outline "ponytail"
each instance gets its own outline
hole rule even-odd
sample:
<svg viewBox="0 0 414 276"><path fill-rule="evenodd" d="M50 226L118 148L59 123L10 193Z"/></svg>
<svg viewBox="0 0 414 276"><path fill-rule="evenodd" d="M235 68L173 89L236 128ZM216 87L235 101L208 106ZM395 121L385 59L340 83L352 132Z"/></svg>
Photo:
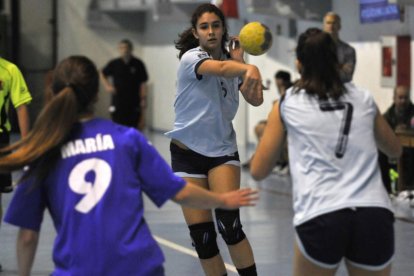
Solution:
<svg viewBox="0 0 414 276"><path fill-rule="evenodd" d="M8 147L1 149L2 152L14 151L0 159L0 171L8 172L21 169L25 166L30 164L53 149L63 144L71 130L74 124L78 119L78 115L79 105L73 88L67 86L49 101L40 113L32 129L27 136L20 141Z"/></svg>
<svg viewBox="0 0 414 276"><path fill-rule="evenodd" d="M340 78L339 69L339 65L337 57L337 50L336 45L331 36L331 35L316 28L309 28L299 36L298 43L296 50L296 55L301 64L301 78L295 85L295 92L299 91L301 89L305 89L306 93L317 97L322 100L326 100L330 98L337 100L347 92Z"/></svg>
<svg viewBox="0 0 414 276"><path fill-rule="evenodd" d="M99 74L93 62L84 56L71 56L62 61L55 69L53 75L53 84L47 88L50 93L48 99L36 120L32 130L28 134L28 135L18 142L0 150L3 155L0 159L0 172L9 172L20 169L28 165L32 166L29 175L36 174L39 180L46 176L52 167L55 165L60 153L60 148L69 138L75 130L75 126L81 115L93 114L92 107L97 95L99 83Z"/></svg>

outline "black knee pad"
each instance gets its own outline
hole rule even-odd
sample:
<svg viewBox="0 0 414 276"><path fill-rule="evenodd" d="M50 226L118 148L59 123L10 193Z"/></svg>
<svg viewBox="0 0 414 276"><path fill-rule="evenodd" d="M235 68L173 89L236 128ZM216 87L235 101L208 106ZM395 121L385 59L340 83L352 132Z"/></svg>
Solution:
<svg viewBox="0 0 414 276"><path fill-rule="evenodd" d="M193 244L200 259L208 259L213 257L217 255L219 251L216 240L217 235L215 229L214 222L205 222L207 223L202 223L191 225L189 226L191 239L192 237Z"/></svg>
<svg viewBox="0 0 414 276"><path fill-rule="evenodd" d="M235 210L230 210L216 209L215 212L218 229L224 240L228 245L233 245L238 243L245 238L245 234L242 229L242 226L240 220L239 209Z"/></svg>

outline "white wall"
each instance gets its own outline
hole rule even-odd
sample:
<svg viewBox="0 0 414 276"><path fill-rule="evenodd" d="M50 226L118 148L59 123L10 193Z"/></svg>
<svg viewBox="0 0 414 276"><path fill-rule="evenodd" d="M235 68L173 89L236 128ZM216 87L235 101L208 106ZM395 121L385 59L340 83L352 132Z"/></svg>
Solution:
<svg viewBox="0 0 414 276"><path fill-rule="evenodd" d="M141 45L143 41L139 39L142 34L129 30L121 30L115 26L101 28L91 27L88 23L87 19L88 1L80 0L73 0L69 1L59 1L58 12L58 55L60 60L71 55L84 55L92 59L100 70L110 59L118 56L117 45L121 39L128 38L135 44L134 53L138 56L142 55L143 50ZM109 117L108 109L110 102L110 97L101 86L99 97L99 101L96 108L97 115L104 117Z"/></svg>
<svg viewBox="0 0 414 276"><path fill-rule="evenodd" d="M264 91L264 103L259 107L248 106L248 120L246 126L246 130L248 138L248 143L257 143L254 131L254 127L257 122L266 119L272 107L274 100L278 99L279 95L274 80L274 74L279 70L284 70L290 72L293 81L299 78L299 75L295 67L295 51L296 41L295 37L292 38L290 34L289 20L285 18L279 18L254 14L249 16L249 21L258 21L262 22L269 27L273 34L273 43L271 48L265 55L259 56L252 56L246 55L246 61L259 67L262 75L263 83L266 85L270 83L269 90ZM309 27L321 27L321 23L317 22L300 21L296 23L297 32L298 34ZM281 31L281 34L276 34L277 25Z"/></svg>
<svg viewBox="0 0 414 276"><path fill-rule="evenodd" d="M171 22L156 22L148 25L145 38L146 43L143 47L143 53L142 57L146 64L152 85L151 94L153 111L151 115L153 128L161 130L167 130L172 129L174 118L173 102L174 102L176 82L176 74L178 66L178 52L174 46L173 41L177 39L177 34L186 27L181 24L171 24Z"/></svg>
<svg viewBox="0 0 414 276"><path fill-rule="evenodd" d="M188 26L188 18L183 18L177 22L160 21L154 22L151 16L147 16L145 20L138 21L138 26L130 26L126 30L120 26L114 26L102 28L90 27L86 22L87 1L79 0L59 1L59 54L61 58L71 54L84 54L90 57L101 67L111 58L117 56L116 45L119 40L126 37L130 38L135 44L135 54L143 59L149 72L152 95L152 127L162 130L171 129L174 116L173 107L176 79L176 70L178 65L177 52L173 43L179 33ZM406 22L391 21L377 24L360 25L359 20L359 5L357 0L349 0L345 1L333 0L333 10L340 14L342 18L342 26L341 37L355 47L357 52L357 63L354 78L355 84L371 90L382 112L392 103L392 88L385 88L380 86L380 47L379 38L383 35L409 35L414 36L414 5L406 8ZM296 43L296 37L292 36L288 19L250 14L248 21L262 21L272 30L274 40L272 48L267 54L258 57L246 56L247 61L256 65L260 68L264 82L270 81L270 90L264 92L265 103L259 107L252 107L241 104L235 124L239 141L242 145L246 142L252 143L256 142L253 132L253 127L258 121L266 118L271 108L272 103L278 96L273 78L274 73L278 70L286 70L292 73L294 79L298 77L294 65L294 50ZM298 34L311 26L322 27L321 22L299 21L295 21ZM106 116L109 99L108 95L101 93L101 99L98 109L98 114ZM243 24L241 21L230 21L230 34L237 34ZM276 35L277 26L280 26L281 33ZM412 73L414 79L413 61L411 61ZM414 42L412 42L412 52L414 56Z"/></svg>

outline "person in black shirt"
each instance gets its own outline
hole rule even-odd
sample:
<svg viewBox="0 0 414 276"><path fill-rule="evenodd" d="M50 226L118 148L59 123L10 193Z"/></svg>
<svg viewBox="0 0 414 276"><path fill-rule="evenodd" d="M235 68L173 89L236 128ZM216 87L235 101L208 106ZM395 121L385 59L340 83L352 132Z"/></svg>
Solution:
<svg viewBox="0 0 414 276"><path fill-rule="evenodd" d="M101 74L103 83L106 90L112 94L112 104L110 109L112 120L117 123L128 126L137 128L142 131L145 127L145 118L144 114L146 106L146 83L148 79L148 75L144 63L139 59L132 55L133 46L130 40L125 39L119 42L118 48L120 53L120 57L112 60L103 68Z"/></svg>

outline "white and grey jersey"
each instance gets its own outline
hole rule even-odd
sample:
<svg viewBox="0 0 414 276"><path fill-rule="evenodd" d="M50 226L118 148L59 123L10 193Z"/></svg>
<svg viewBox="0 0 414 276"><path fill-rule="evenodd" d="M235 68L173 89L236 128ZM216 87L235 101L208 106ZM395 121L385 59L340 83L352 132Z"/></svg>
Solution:
<svg viewBox="0 0 414 276"><path fill-rule="evenodd" d="M358 88L350 83L345 84L347 92L340 100L323 102L301 90L296 93L292 87L287 91L284 99L281 103L281 115L287 131L290 169L293 183L294 224L298 225L319 215L344 208L371 206L391 209L390 201L383 185L378 165L377 148L374 136L374 122L377 111L376 105L371 94L367 91Z"/></svg>
<svg viewBox="0 0 414 276"><path fill-rule="evenodd" d="M176 115L173 130L166 133L167 136L178 140L184 144L192 150L205 156L214 157L228 155L237 151L236 135L232 123L237 111L239 103L239 92L240 78L227 78L210 75L201 75L197 74L197 68L205 61L212 58L209 54L199 47L197 47L186 52L181 58L178 70L177 79L177 91L174 106Z"/></svg>

